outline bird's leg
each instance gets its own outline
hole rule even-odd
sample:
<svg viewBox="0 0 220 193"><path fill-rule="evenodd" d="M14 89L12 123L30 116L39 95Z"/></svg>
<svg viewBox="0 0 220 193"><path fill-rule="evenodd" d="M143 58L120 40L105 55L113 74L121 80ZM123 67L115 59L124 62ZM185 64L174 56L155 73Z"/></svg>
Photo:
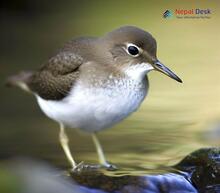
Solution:
<svg viewBox="0 0 220 193"><path fill-rule="evenodd" d="M100 143L96 135L96 133L92 133L92 138L96 148L97 154L98 152L99 161L101 165L108 165L108 164L104 155L104 153Z"/></svg>
<svg viewBox="0 0 220 193"><path fill-rule="evenodd" d="M109 169L113 169L112 170L116 169L116 167L112 165L107 162L105 157L104 154L102 147L96 135L96 133L92 133L92 138L96 148L96 150L98 154L100 164Z"/></svg>
<svg viewBox="0 0 220 193"><path fill-rule="evenodd" d="M63 124L61 122L60 125L60 129L59 138L60 142L65 154L73 169L73 170L76 169L77 166L76 163L73 158L70 151L68 143L69 140L67 134L65 133L65 129Z"/></svg>

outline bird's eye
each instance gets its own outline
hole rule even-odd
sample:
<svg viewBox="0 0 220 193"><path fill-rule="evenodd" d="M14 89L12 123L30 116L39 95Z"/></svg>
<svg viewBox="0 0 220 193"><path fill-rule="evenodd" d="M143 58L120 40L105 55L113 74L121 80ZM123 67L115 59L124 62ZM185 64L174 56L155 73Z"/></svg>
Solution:
<svg viewBox="0 0 220 193"><path fill-rule="evenodd" d="M127 50L127 52L131 55L135 57L139 55L140 53L139 48L137 46L133 45L128 45Z"/></svg>

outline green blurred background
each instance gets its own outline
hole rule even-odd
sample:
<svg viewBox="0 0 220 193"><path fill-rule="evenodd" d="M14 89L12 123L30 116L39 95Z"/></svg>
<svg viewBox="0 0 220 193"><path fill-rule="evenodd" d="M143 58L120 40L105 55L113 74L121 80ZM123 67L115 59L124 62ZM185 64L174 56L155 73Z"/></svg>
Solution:
<svg viewBox="0 0 220 193"><path fill-rule="evenodd" d="M184 83L180 84L157 72L149 73L150 85L150 90L147 98L137 112L113 128L100 133L99 137L102 143L108 159L117 165L135 171L139 170L156 171L158 167L171 165L190 152L201 147L219 145L220 141L220 33L220 6L219 1L182 1L178 0L161 1L157 0L153 1L141 0L108 1L94 0L66 1L22 0L18 1L6 1L2 3L0 10L0 83L0 156L1 160L14 156L28 156L46 160L52 164L63 167L69 167L58 141L58 125L43 115L33 97L15 88L13 89L5 88L3 84L6 77L24 69L36 69L51 56L65 42L76 36L100 36L122 25L134 25L144 29L149 32L156 38L158 45L158 58L175 72L183 79ZM68 129L72 152L77 161L83 160L87 163L97 163L96 153L90 136ZM181 9L208 8L212 10L211 19L178 19L174 17L165 20L162 16L165 10L174 10L177 8Z"/></svg>

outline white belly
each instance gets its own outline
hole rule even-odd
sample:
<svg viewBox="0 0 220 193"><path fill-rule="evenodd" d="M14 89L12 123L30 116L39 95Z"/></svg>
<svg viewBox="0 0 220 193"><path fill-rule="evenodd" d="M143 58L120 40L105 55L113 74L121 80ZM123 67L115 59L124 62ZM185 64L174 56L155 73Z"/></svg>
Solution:
<svg viewBox="0 0 220 193"><path fill-rule="evenodd" d="M126 117L137 109L145 97L147 92L146 84L138 84L138 85L126 87L124 86L117 88L99 88L93 89L89 88L85 88L79 85L72 89L69 95L62 100L59 101L45 100L37 96L37 100L42 110L47 116L56 121L60 122L69 127L73 128L77 128L89 132L98 131L112 126Z"/></svg>

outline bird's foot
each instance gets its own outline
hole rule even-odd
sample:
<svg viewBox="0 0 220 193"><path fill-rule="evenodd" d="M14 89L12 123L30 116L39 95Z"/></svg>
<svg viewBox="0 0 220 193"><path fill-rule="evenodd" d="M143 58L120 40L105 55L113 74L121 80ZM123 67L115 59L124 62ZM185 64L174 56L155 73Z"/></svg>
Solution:
<svg viewBox="0 0 220 193"><path fill-rule="evenodd" d="M77 173L86 172L97 171L101 169L105 169L109 171L114 171L118 169L115 165L109 163L101 164L102 165L96 164L93 165L89 164L84 164L84 162L82 161L70 170L70 173Z"/></svg>
<svg viewBox="0 0 220 193"><path fill-rule="evenodd" d="M103 168L109 171L113 171L118 170L118 167L115 165L111 164L107 162L103 164L102 163L102 168Z"/></svg>
<svg viewBox="0 0 220 193"><path fill-rule="evenodd" d="M71 169L70 173L78 173L87 172L96 171L100 169L102 167L99 165L94 165L84 164L83 160L82 162L81 162Z"/></svg>
<svg viewBox="0 0 220 193"><path fill-rule="evenodd" d="M78 164L74 166L73 167L71 170L71 172L80 172L84 167L84 162L83 161Z"/></svg>

